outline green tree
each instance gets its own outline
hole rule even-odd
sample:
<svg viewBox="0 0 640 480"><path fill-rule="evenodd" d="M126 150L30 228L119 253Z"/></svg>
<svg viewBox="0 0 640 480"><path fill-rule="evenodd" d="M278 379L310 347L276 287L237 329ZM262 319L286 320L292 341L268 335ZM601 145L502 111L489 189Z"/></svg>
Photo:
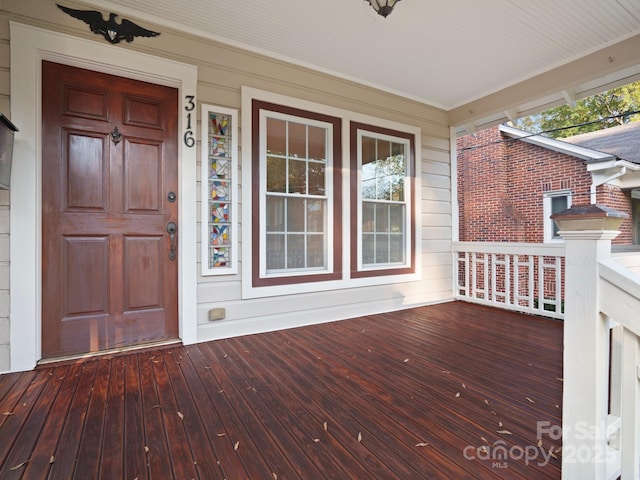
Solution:
<svg viewBox="0 0 640 480"><path fill-rule="evenodd" d="M575 106L563 105L546 111L539 114L521 118L516 121L514 126L532 133L547 132L548 137L561 138L603 129L628 123L634 121L640 121L640 114L626 114L640 110L640 81L623 86L576 101Z"/></svg>

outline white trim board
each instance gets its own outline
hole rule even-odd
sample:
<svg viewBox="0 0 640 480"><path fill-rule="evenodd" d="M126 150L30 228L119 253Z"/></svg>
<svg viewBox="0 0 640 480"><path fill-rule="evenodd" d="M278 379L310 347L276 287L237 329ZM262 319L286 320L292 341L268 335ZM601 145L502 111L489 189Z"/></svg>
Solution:
<svg viewBox="0 0 640 480"><path fill-rule="evenodd" d="M10 300L11 304L10 331L11 371L31 370L41 357L41 240L41 170L41 61L46 60L178 88L179 94L179 133L187 123L185 95L196 95L198 67L34 27L11 22L11 103L12 121L21 130L15 135L11 184L10 243ZM196 147L186 148L179 134L179 179L180 191L178 243L179 247L179 334L184 344L193 343L197 340L196 297L197 260L195 247L196 243Z"/></svg>

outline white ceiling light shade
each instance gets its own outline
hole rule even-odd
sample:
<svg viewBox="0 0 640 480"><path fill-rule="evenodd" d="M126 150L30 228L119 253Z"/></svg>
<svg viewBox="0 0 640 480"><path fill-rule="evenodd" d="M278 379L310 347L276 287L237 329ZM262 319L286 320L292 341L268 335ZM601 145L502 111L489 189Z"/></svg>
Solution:
<svg viewBox="0 0 640 480"><path fill-rule="evenodd" d="M394 6L401 0L364 0L369 2L370 4L378 14L386 18L393 10Z"/></svg>

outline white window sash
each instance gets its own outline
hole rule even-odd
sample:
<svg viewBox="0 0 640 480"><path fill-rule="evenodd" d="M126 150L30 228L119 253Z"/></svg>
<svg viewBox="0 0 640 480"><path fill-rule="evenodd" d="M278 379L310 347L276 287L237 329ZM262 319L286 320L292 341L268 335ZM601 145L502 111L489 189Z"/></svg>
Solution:
<svg viewBox="0 0 640 480"><path fill-rule="evenodd" d="M333 172L333 126L329 123L313 119L291 115L279 112L261 110L259 116L260 160L259 179L260 189L259 193L260 237L259 270L260 278L275 278L314 275L333 273L333 234L330 227L334 224L333 200L334 192L332 170ZM321 197L313 195L277 194L285 198L321 198L326 200L326 216L325 237L326 249L325 268L314 267L310 268L290 269L267 271L267 257L266 204L267 192L266 188L267 176L267 118L282 120L322 128L326 130L325 145L326 156L325 177L325 195Z"/></svg>
<svg viewBox="0 0 640 480"><path fill-rule="evenodd" d="M356 220L357 224L357 271L369 271L386 270L410 267L412 262L411 253L411 242L413 234L411 230L411 220L413 196L411 176L409 175L410 149L410 141L406 138L399 137L358 129L357 134L357 216ZM362 186L362 137L368 137L404 145L405 157L404 201L384 201L372 199L372 203L405 205L404 235L404 262L363 264L363 232L362 228L363 210Z"/></svg>

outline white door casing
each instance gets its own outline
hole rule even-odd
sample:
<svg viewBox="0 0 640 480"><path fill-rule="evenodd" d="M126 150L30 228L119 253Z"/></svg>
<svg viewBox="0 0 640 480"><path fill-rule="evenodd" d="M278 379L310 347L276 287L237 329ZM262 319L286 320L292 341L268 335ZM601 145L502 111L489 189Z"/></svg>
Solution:
<svg viewBox="0 0 640 480"><path fill-rule="evenodd" d="M196 240L196 146L188 147L182 139L190 102L186 96L196 96L197 80L197 66L165 59L96 42L17 23L11 21L11 120L20 130L15 136L10 191L10 331L11 371L31 370L41 357L41 218L41 67L42 59L177 88L179 92L179 182L181 194L179 212L178 246L179 250L178 297L179 335L185 345L197 341L196 292L197 273ZM190 112L194 118L197 109Z"/></svg>

